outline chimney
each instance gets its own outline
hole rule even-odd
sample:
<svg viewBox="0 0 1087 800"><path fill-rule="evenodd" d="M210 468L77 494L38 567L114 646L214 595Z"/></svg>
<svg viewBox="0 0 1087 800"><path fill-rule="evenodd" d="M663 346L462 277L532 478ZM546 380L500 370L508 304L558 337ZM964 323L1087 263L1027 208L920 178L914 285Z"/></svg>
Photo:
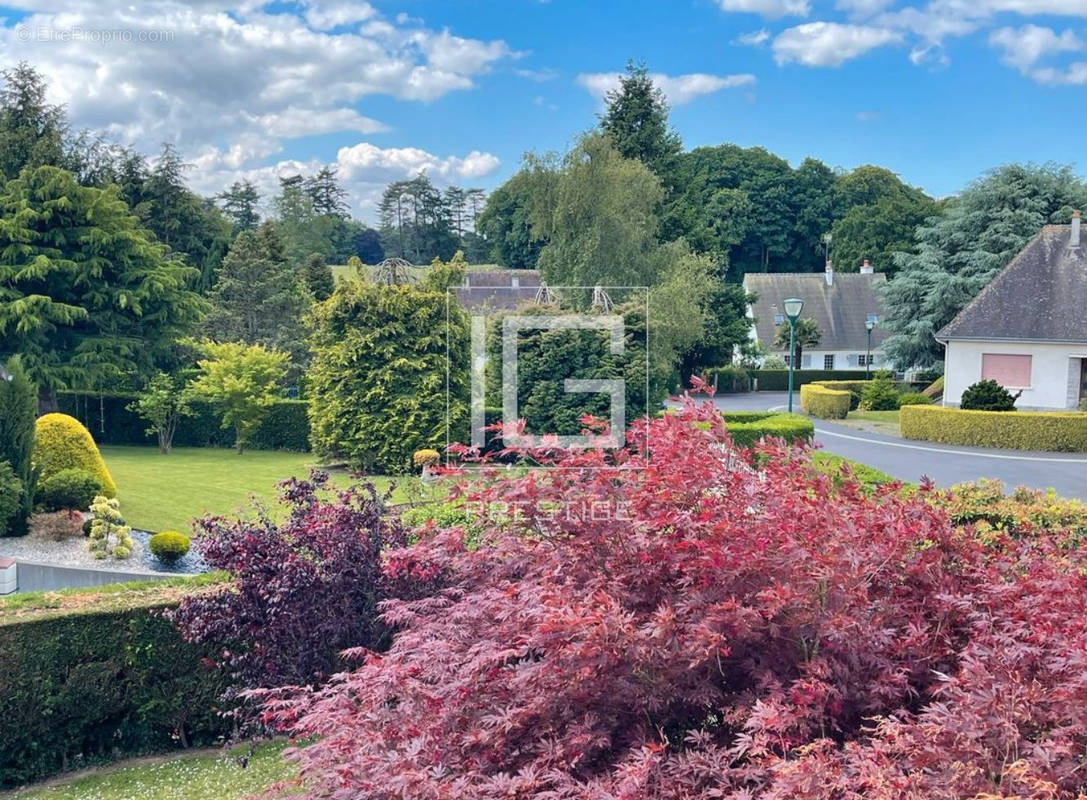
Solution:
<svg viewBox="0 0 1087 800"><path fill-rule="evenodd" d="M1075 210L1072 215L1070 245L1071 248L1077 248L1080 246L1081 232L1081 213L1079 210Z"/></svg>
<svg viewBox="0 0 1087 800"><path fill-rule="evenodd" d="M874 267L870 265L869 260L865 259L860 269L860 274L866 275L870 275L874 274Z"/></svg>
<svg viewBox="0 0 1087 800"><path fill-rule="evenodd" d="M833 281L834 273L833 264L832 260L827 259L826 263L825 272L825 278L827 286L833 286Z"/></svg>

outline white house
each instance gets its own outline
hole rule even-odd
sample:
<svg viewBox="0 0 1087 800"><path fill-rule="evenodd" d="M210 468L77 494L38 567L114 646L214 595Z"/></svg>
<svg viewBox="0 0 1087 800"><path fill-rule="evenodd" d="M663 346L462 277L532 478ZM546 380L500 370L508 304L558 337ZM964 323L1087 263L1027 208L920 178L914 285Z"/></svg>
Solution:
<svg viewBox="0 0 1087 800"><path fill-rule="evenodd" d="M879 324L884 315L878 288L885 283L885 276L876 272L866 260L859 273L836 272L829 261L824 273L748 273L744 279L744 289L758 299L748 307L748 316L755 320L750 335L753 340L788 362L790 356L784 348L774 345L778 332L785 321L784 302L785 298L798 297L804 301L801 317L814 319L820 330L820 341L816 347L802 349L800 369L864 371L869 363L872 368L881 368L886 364L882 346L887 334ZM865 324L873 321L871 337Z"/></svg>
<svg viewBox="0 0 1087 800"><path fill-rule="evenodd" d="M1087 394L1087 246L1081 245L1081 220L1077 210L1070 225L1047 225L935 338L946 346L944 404L959 405L963 391L981 379L993 379L1014 393L1021 391L1017 409L1074 410Z"/></svg>

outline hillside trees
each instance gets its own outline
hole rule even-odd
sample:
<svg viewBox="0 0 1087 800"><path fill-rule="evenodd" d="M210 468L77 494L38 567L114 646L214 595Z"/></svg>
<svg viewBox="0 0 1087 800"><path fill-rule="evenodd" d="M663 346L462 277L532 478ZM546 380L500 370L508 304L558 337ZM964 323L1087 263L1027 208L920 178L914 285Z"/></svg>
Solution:
<svg viewBox="0 0 1087 800"><path fill-rule="evenodd" d="M113 186L104 190L79 185L72 174L56 167L45 166L25 171L0 191L0 355L20 354L28 374L47 398L58 388L93 386L134 374L146 374L177 338L190 332L206 306L190 287L199 272L171 256L165 246L139 224Z"/></svg>
<svg viewBox="0 0 1087 800"><path fill-rule="evenodd" d="M1087 205L1087 187L1069 166L1009 164L992 170L951 201L944 214L917 230L917 252L896 255L897 273L886 288L887 325L894 334L883 344L890 359L901 368L930 366L943 360L943 347L933 338L1047 223L1067 223L1072 210Z"/></svg>

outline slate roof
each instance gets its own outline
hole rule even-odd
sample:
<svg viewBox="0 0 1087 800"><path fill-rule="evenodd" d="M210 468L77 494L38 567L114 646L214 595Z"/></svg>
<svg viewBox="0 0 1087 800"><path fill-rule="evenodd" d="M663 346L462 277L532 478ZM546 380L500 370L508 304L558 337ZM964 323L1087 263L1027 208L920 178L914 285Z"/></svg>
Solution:
<svg viewBox="0 0 1087 800"><path fill-rule="evenodd" d="M541 283L539 272L535 270L492 269L488 270L469 270L466 274L465 284L454 289L460 303L470 311L484 310L491 311L512 310L534 300Z"/></svg>
<svg viewBox="0 0 1087 800"><path fill-rule="evenodd" d="M812 351L864 351L867 346L866 319L871 313L881 321L885 318L884 308L877 289L887 281L884 274L841 273L835 271L831 287L826 284L825 273L748 273L744 280L745 289L759 297L752 308L756 320L755 329L760 344L780 352L784 348L773 348L778 329L774 315L784 315L784 299L797 296L805 301L801 317L815 319L821 331L820 344ZM889 333L878 323L872 333L872 348L877 351Z"/></svg>
<svg viewBox="0 0 1087 800"><path fill-rule="evenodd" d="M1076 250L1069 247L1071 225L1047 225L937 336L942 341L960 339L1069 342L1087 343L1087 239Z"/></svg>

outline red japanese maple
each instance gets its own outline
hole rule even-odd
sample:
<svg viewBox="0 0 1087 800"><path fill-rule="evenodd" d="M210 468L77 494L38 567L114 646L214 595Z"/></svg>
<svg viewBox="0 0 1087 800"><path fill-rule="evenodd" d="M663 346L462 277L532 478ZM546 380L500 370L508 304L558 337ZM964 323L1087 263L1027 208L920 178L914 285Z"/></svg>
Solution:
<svg viewBox="0 0 1087 800"><path fill-rule="evenodd" d="M805 453L774 442L743 453L733 449L717 412L689 403L683 412L631 429L627 451L569 453L552 470L485 482L466 497L483 516L484 542L469 551L459 531L444 531L389 556L389 578L411 575L442 587L424 597L383 603L384 619L399 630L387 653L353 652L360 665L318 690L280 691L266 696L266 721L316 743L295 751L308 797L416 800L475 798L1073 798L1087 787L1087 580L1079 554L1060 554L1043 540L988 549L955 527L921 495L907 499L890 488L869 496L847 479L839 489L812 468Z"/></svg>

